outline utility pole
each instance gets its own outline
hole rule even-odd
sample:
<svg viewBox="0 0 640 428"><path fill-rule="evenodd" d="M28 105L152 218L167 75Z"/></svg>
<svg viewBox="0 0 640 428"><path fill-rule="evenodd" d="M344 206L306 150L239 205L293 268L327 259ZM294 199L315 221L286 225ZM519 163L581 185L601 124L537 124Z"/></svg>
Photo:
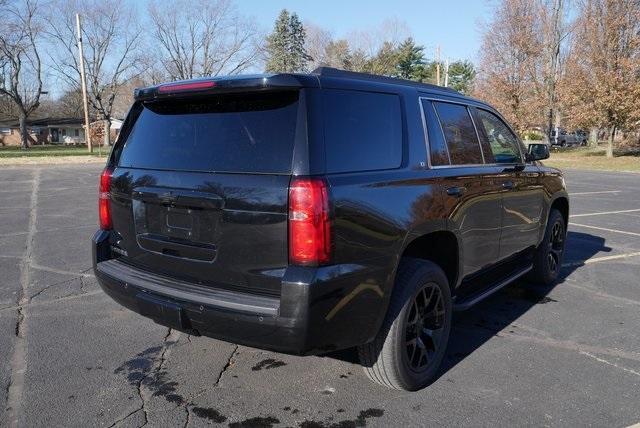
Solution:
<svg viewBox="0 0 640 428"><path fill-rule="evenodd" d="M90 129L88 109L87 93L84 63L82 43L82 36L80 18L80 14L76 12L77 35L78 39L79 59L82 92L85 124L85 141L87 145L88 149L91 154L92 151L92 145L90 137Z"/></svg>
<svg viewBox="0 0 640 428"><path fill-rule="evenodd" d="M445 61L445 69L444 86L447 87L448 87L449 77L449 58L446 58Z"/></svg>
<svg viewBox="0 0 640 428"><path fill-rule="evenodd" d="M439 44L436 48L436 81L438 86L440 86L440 48Z"/></svg>

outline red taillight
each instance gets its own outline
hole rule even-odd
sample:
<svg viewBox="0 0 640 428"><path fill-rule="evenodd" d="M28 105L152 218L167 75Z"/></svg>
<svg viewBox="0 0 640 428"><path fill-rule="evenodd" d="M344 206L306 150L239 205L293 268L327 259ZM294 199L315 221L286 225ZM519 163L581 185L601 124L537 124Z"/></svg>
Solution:
<svg viewBox="0 0 640 428"><path fill-rule="evenodd" d="M100 176L99 189L99 219L100 229L107 230L111 229L112 225L110 203L110 193L112 174L113 170L109 168L105 168Z"/></svg>
<svg viewBox="0 0 640 428"><path fill-rule="evenodd" d="M328 262L330 258L331 246L331 238L329 216L329 206L327 186L324 180L308 178L292 180L289 192L289 259L291 264L308 265L316 265Z"/></svg>
<svg viewBox="0 0 640 428"><path fill-rule="evenodd" d="M198 82L178 83L170 84L166 84L159 86L158 91L160 93L167 93L189 91L208 89L215 87L216 85L214 81L200 81Z"/></svg>

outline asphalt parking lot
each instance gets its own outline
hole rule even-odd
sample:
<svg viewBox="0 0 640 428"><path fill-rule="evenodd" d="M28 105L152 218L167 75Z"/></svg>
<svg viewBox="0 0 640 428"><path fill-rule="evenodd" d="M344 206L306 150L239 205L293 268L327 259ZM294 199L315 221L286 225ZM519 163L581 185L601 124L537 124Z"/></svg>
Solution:
<svg viewBox="0 0 640 428"><path fill-rule="evenodd" d="M572 214L562 282L550 290L517 282L469 311L456 315L451 343L440 378L430 387L415 394L389 390L369 383L349 352L325 357L295 357L262 351L171 331L120 307L101 292L92 275L89 239L96 228L96 193L100 165L3 167L0 174L0 426L195 426L217 424L234 427L272 426L313 427L462 425L485 426L542 425L555 426L627 426L640 422L640 174L569 171L566 175L571 196Z"/></svg>

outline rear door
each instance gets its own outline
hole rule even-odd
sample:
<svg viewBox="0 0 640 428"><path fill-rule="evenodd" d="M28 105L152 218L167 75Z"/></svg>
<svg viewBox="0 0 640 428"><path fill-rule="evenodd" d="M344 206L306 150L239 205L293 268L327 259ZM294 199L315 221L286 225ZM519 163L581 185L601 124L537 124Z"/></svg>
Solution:
<svg viewBox="0 0 640 428"><path fill-rule="evenodd" d="M191 98L151 100L134 104L124 132L114 149L115 170L112 181L112 207L113 225L117 238L114 243L115 250L126 263L158 273L211 286L267 294L278 294L281 278L288 263L287 242L287 202L294 147L297 140L304 141L299 125L300 91L262 91L200 96Z"/></svg>
<svg viewBox="0 0 640 428"><path fill-rule="evenodd" d="M431 168L438 169L438 176L444 191L445 205L449 226L458 236L462 261L462 279L494 264L499 259L499 245L501 221L501 170L484 164L483 150L479 142L472 118L467 106L459 103L436 100L421 99L428 130Z"/></svg>
<svg viewBox="0 0 640 428"><path fill-rule="evenodd" d="M500 259L506 259L536 245L538 237L543 206L543 193L539 181L540 172L536 166L530 164L525 166L524 155L517 137L505 123L495 113L477 107L475 114L479 134L484 145L489 148L487 155L488 161L500 166L502 179L501 184L503 188L502 215L502 230L500 240Z"/></svg>

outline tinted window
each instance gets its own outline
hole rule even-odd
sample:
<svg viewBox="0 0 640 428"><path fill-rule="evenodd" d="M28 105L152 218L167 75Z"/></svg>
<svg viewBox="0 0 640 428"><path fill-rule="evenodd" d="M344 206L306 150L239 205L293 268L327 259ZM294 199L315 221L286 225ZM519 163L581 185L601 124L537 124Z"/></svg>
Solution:
<svg viewBox="0 0 640 428"><path fill-rule="evenodd" d="M324 122L327 172L342 172L387 169L399 167L402 159L402 129L400 102L398 95L336 90L324 90Z"/></svg>
<svg viewBox="0 0 640 428"><path fill-rule="evenodd" d="M482 131L489 144L495 163L518 163L522 161L517 139L504 122L495 115L487 111L478 109L477 114Z"/></svg>
<svg viewBox="0 0 640 428"><path fill-rule="evenodd" d="M290 173L296 129L298 92L272 93L220 95L203 99L173 100L145 103L137 112L138 116L121 150L119 166L156 169L259 173Z"/></svg>
<svg viewBox="0 0 640 428"><path fill-rule="evenodd" d="M467 109L465 106L451 103L435 102L434 105L437 111L448 148L452 165L477 164L482 164L483 162L481 150L474 127Z"/></svg>
<svg viewBox="0 0 640 428"><path fill-rule="evenodd" d="M427 127L427 131L430 154L430 161L432 166L449 165L449 159L446 144L437 119L431 102L427 100L422 100L423 111L425 116L425 120Z"/></svg>

